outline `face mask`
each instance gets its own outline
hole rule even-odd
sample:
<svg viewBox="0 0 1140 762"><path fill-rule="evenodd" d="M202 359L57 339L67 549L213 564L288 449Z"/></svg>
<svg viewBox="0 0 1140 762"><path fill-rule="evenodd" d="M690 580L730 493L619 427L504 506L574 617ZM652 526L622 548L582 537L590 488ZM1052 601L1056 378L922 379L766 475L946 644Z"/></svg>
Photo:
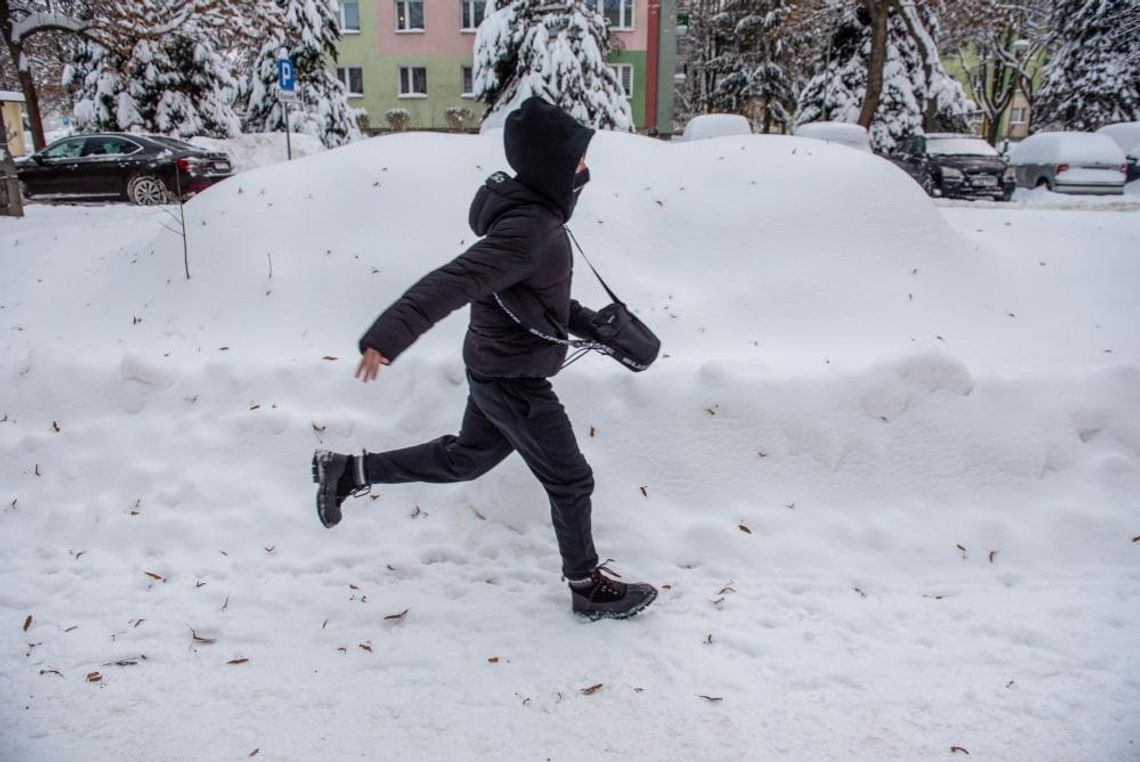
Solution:
<svg viewBox="0 0 1140 762"><path fill-rule="evenodd" d="M578 192L589 182L590 178L589 168L588 168L574 175L572 186L573 192Z"/></svg>

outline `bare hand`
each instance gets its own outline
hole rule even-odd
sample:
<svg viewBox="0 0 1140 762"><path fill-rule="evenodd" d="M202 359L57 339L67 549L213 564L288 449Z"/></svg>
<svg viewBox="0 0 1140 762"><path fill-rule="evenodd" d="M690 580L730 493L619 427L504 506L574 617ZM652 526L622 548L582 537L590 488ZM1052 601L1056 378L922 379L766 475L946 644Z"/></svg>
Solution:
<svg viewBox="0 0 1140 762"><path fill-rule="evenodd" d="M379 352L370 348L365 350L354 376L365 384L376 379L382 365L387 365L391 362Z"/></svg>

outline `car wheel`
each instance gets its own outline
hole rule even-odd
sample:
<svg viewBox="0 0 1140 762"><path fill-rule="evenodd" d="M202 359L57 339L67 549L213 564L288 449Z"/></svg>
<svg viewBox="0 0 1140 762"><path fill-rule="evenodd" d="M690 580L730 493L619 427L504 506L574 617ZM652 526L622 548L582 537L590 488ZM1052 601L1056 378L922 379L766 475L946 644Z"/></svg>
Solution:
<svg viewBox="0 0 1140 762"><path fill-rule="evenodd" d="M134 175L127 183L127 197L133 203L139 205L162 205L168 203L170 195L163 181L157 176L148 174Z"/></svg>
<svg viewBox="0 0 1140 762"><path fill-rule="evenodd" d="M934 196L934 185L933 178L929 175L924 175L921 185L924 192L929 196Z"/></svg>

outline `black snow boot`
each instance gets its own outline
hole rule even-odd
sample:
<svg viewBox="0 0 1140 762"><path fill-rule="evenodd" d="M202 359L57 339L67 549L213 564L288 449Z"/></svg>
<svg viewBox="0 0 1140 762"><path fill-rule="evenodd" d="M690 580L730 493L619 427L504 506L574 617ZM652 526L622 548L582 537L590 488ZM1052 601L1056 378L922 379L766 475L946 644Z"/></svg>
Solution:
<svg viewBox="0 0 1140 762"><path fill-rule="evenodd" d="M653 602L657 595L657 591L652 585L645 583L623 583L606 575L621 576L601 564L586 579L569 581L572 595L572 605L573 611L594 621L604 618L623 619L631 617L644 609Z"/></svg>
<svg viewBox="0 0 1140 762"><path fill-rule="evenodd" d="M364 455L358 456L346 455L325 450L316 450L312 460L312 472L313 480L317 485L316 506L319 519L325 528L331 528L340 522L342 517L340 506L347 497L368 494L371 490L371 485L366 482L363 469Z"/></svg>

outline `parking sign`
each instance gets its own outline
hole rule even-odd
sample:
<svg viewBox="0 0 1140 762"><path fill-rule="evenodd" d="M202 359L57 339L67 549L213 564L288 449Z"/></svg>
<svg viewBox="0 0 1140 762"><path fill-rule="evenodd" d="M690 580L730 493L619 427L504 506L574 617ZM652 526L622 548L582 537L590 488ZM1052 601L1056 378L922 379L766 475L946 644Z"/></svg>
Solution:
<svg viewBox="0 0 1140 762"><path fill-rule="evenodd" d="M286 92L293 92L296 84L294 67L292 61L288 59L279 59L278 63L279 69L279 89Z"/></svg>

